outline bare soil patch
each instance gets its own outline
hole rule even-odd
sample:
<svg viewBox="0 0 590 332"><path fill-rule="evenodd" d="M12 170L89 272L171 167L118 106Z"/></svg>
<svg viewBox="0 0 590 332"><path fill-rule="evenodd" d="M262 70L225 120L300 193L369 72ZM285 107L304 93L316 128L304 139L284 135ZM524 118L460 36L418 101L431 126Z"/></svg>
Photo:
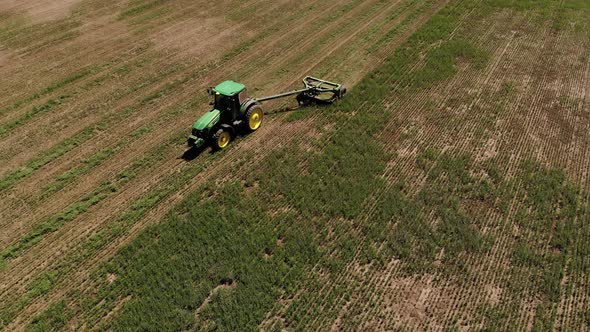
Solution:
<svg viewBox="0 0 590 332"><path fill-rule="evenodd" d="M8 50L0 48L0 68L8 64L9 57L9 53Z"/></svg>
<svg viewBox="0 0 590 332"><path fill-rule="evenodd" d="M34 22L43 22L67 17L74 6L82 0L5 0L0 3L0 12L24 12L33 19Z"/></svg>
<svg viewBox="0 0 590 332"><path fill-rule="evenodd" d="M244 29L239 25L234 24L221 17L209 17L205 18L194 18L175 24L169 28L154 35L153 38L157 48L175 54L180 57L197 57L203 60L213 59L221 55L227 47L224 45L233 44L238 40L245 39L253 35L253 32Z"/></svg>

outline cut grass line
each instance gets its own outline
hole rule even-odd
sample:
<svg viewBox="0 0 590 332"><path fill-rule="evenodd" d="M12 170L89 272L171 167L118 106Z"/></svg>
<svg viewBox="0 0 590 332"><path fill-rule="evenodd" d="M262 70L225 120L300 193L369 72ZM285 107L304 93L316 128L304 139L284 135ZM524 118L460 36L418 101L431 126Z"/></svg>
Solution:
<svg viewBox="0 0 590 332"><path fill-rule="evenodd" d="M120 190L121 186L135 178L139 173L143 169L154 163L163 159L167 148L176 141L176 136L174 141L170 142L159 147L147 155L140 158L135 161L128 167L115 176L115 178L104 182L90 193L84 195L81 199L67 207L64 211L50 217L38 224L28 233L22 237L19 241L0 252L0 258L5 261L13 259L17 257L40 241L45 235L56 231L66 223L73 220L93 206Z"/></svg>
<svg viewBox="0 0 590 332"><path fill-rule="evenodd" d="M115 147L102 149L88 158L81 162L79 166L70 169L57 177L49 184L44 187L41 192L41 198L42 200L46 199L56 192L61 190L66 186L74 181L82 175L86 174L102 164L106 160L116 153L144 135L150 132L152 128L151 126L144 126L131 133L130 138L121 140Z"/></svg>
<svg viewBox="0 0 590 332"><path fill-rule="evenodd" d="M30 176L34 172L52 161L67 153L76 147L80 145L92 137L95 133L104 130L102 126L97 125L83 129L73 136L65 140L45 151L28 162L25 166L6 175L0 181L0 192L7 190L19 181Z"/></svg>
<svg viewBox="0 0 590 332"><path fill-rule="evenodd" d="M74 83L91 74L95 72L95 67L91 67L78 72L71 75L62 80L53 83L49 85L42 90L23 100L18 101L7 107L0 110L0 115L8 112L18 108L23 105L33 101L51 93L69 84Z"/></svg>
<svg viewBox="0 0 590 332"><path fill-rule="evenodd" d="M6 123L0 124L0 138L7 136L10 132L12 130L24 124L35 116L42 113L46 113L65 102L67 99L71 98L71 95L64 94L66 95L61 95L54 99L50 99L45 103L41 105L33 107L32 109L21 116L11 120Z"/></svg>

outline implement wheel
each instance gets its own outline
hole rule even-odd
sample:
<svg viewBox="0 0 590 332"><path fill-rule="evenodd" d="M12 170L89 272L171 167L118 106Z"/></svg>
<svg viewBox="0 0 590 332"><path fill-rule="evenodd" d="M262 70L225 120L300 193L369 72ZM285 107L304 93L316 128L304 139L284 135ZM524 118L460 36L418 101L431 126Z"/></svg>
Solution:
<svg viewBox="0 0 590 332"><path fill-rule="evenodd" d="M214 149L219 150L226 148L229 144L232 138L231 133L228 131L223 129L219 129L214 135L212 138L212 141Z"/></svg>
<svg viewBox="0 0 590 332"><path fill-rule="evenodd" d="M253 132L257 130L261 125L263 121L264 114L261 106L257 104L250 106L245 115L246 124L246 128L247 132Z"/></svg>

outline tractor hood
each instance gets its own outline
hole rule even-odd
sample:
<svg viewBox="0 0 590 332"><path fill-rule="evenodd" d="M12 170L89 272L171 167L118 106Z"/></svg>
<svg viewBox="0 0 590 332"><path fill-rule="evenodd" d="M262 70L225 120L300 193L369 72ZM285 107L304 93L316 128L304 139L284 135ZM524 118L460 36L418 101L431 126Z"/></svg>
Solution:
<svg viewBox="0 0 590 332"><path fill-rule="evenodd" d="M215 109L208 112L203 115L194 123L193 128L198 130L200 131L205 129L209 129L215 125L219 121L220 117L220 111Z"/></svg>

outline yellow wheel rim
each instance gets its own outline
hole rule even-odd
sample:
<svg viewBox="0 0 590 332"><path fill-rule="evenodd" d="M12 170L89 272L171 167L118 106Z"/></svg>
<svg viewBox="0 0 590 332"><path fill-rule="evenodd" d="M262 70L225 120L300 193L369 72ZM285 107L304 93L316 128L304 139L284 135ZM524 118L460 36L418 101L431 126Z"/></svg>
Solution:
<svg viewBox="0 0 590 332"><path fill-rule="evenodd" d="M263 115L262 110L258 109L256 109L250 114L249 121L249 127L251 130L255 130L259 128L261 124L263 119Z"/></svg>
<svg viewBox="0 0 590 332"><path fill-rule="evenodd" d="M225 131L219 136L218 141L218 146L221 148L225 148L229 143L231 139L229 132Z"/></svg>

